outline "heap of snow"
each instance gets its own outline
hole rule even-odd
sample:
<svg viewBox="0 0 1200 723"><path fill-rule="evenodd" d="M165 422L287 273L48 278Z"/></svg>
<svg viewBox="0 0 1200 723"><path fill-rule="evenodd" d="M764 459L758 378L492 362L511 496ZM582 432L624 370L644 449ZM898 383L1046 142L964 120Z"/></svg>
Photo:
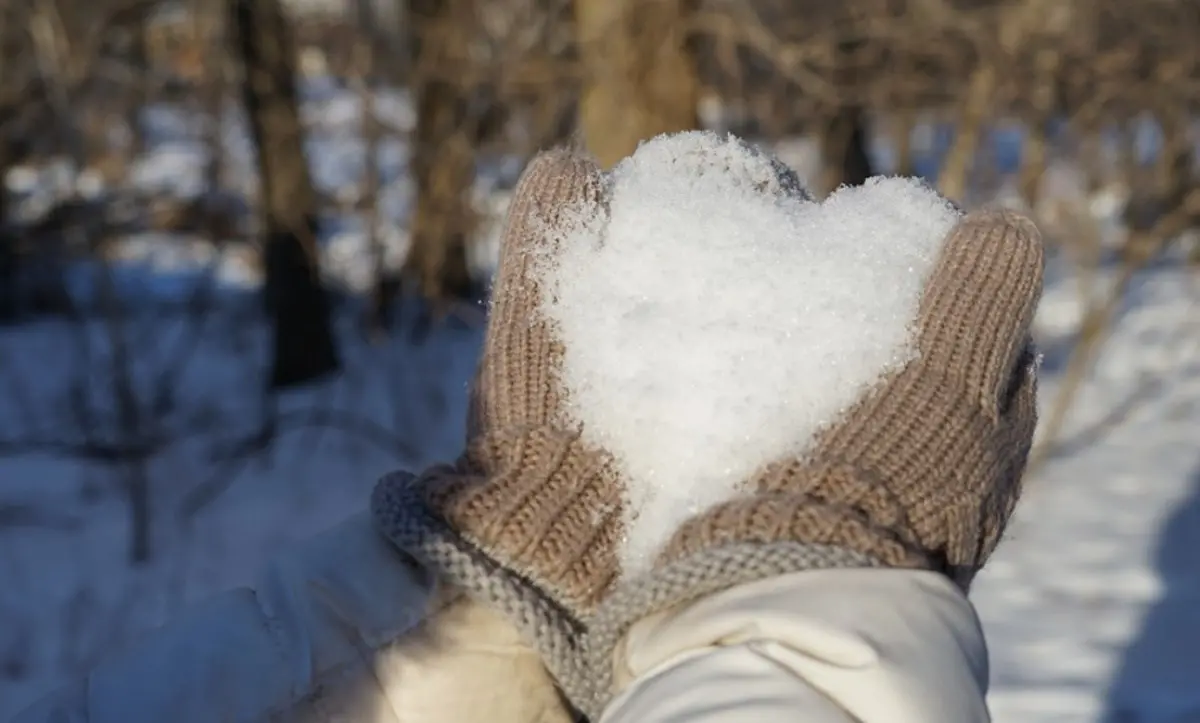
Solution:
<svg viewBox="0 0 1200 723"><path fill-rule="evenodd" d="M572 421L582 425L585 439L612 452L627 481L627 533L621 553L624 574L644 571L682 520L734 496L745 481L768 462L804 455L816 434L854 403L884 374L909 361L915 353L910 331L922 287L946 234L960 216L953 206L916 180L876 177L860 187L845 187L818 204L783 165L738 139L700 131L655 138L613 169L608 212L594 211L561 230L539 268L543 308L566 348L561 375Z"/></svg>

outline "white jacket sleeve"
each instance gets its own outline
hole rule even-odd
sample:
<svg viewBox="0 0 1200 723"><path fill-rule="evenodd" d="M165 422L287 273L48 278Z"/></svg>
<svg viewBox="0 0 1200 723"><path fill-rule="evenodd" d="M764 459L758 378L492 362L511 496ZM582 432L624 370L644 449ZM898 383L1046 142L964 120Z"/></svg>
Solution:
<svg viewBox="0 0 1200 723"><path fill-rule="evenodd" d="M640 621L624 638L615 659L618 694L599 723L768 723L779 720L812 723L987 723L989 717L985 701L988 677L987 654L982 631L972 605L946 578L932 573L896 570L836 570L798 573L738 587L681 608Z"/></svg>
<svg viewBox="0 0 1200 723"><path fill-rule="evenodd" d="M293 548L270 565L253 589L234 590L189 610L101 663L82 679L20 713L12 723L312 723L351 720L363 723L458 723L472 718L522 723L561 720L561 705L535 654L521 644L512 626L453 591L435 587L433 579L374 532L365 513Z"/></svg>

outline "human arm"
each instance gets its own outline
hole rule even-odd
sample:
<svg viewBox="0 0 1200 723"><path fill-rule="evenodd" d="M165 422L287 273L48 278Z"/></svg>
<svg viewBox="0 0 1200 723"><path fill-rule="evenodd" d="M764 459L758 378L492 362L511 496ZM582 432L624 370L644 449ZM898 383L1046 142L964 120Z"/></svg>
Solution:
<svg viewBox="0 0 1200 723"><path fill-rule="evenodd" d="M637 622L616 649L614 683L618 692L598 723L751 723L779 721L814 723L984 723L989 720L985 702L989 669L984 638L972 605L957 587L937 573L910 570L844 569L793 573L734 588Z"/></svg>

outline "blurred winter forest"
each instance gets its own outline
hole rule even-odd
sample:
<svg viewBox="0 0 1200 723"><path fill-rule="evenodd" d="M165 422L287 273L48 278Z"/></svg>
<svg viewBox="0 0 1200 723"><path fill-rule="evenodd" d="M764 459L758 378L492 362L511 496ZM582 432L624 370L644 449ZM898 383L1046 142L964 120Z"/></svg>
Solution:
<svg viewBox="0 0 1200 723"><path fill-rule="evenodd" d="M463 388L474 363L499 224L516 175L535 150L578 138L608 166L657 133L696 128L727 130L765 144L798 168L818 195L879 173L921 175L964 206L998 202L1034 214L1068 277L1079 308L1046 361L1058 378L1044 411L1035 467L1060 453L1070 411L1141 271L1200 265L1200 182L1196 114L1200 98L1200 0L11 0L0 4L0 435L0 681L0 717L197 596L245 581L245 565L356 507L379 472L452 454L461 434Z"/></svg>

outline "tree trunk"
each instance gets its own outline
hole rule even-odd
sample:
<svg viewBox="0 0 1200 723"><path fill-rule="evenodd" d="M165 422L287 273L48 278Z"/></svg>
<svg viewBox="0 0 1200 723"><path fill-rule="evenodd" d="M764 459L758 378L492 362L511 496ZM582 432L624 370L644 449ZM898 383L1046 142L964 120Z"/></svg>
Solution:
<svg viewBox="0 0 1200 723"><path fill-rule="evenodd" d="M461 80L461 72L469 61L466 45L469 39L462 28L461 0L409 0L409 17L414 55L414 80L417 110L417 122L412 150L412 169L416 185L416 207L410 233L411 244L404 264L406 276L414 277L423 297L435 304L471 297L472 288L466 253L468 240L476 225L476 215L469 196L474 180L475 148L478 132L470 108L471 86Z"/></svg>
<svg viewBox="0 0 1200 723"><path fill-rule="evenodd" d="M831 192L843 185L862 185L873 173L868 153L864 113L861 107L854 105L846 105L827 123L822 136L823 173L822 183L826 192Z"/></svg>
<svg viewBox="0 0 1200 723"><path fill-rule="evenodd" d="M959 109L954 141L945 157L938 178L939 190L949 199L962 202L967 194L972 168L980 142L985 136L987 124L995 106L997 93L1007 59L1016 56L1029 28L1034 27L1043 9L1050 6L1039 0L1022 0L1008 8L1000 21L998 32L998 47L980 60L980 65L973 70Z"/></svg>
<svg viewBox="0 0 1200 723"><path fill-rule="evenodd" d="M320 282L317 243L317 199L305 157L295 81L295 47L279 0L231 0L232 26L243 66L243 93L253 137L257 147L263 211L265 288L264 301L274 324L274 356L271 375L271 388L285 388L307 383L337 370L339 365L331 325L329 300Z"/></svg>
<svg viewBox="0 0 1200 723"><path fill-rule="evenodd" d="M17 275L18 267L17 240L15 231L9 224L7 206L7 189L0 184L0 323L16 320L18 313ZM6 178L9 168L4 140L0 139L0 179Z"/></svg>
<svg viewBox="0 0 1200 723"><path fill-rule="evenodd" d="M913 135L916 124L917 113L915 108L897 110L893 123L893 142L896 148L894 173L899 176L912 177L916 175L916 168L913 153Z"/></svg>
<svg viewBox="0 0 1200 723"><path fill-rule="evenodd" d="M822 184L826 193L830 193L843 185L861 185L873 174L867 148L866 113L858 97L861 86L856 55L865 44L860 38L841 38L836 49L834 75L835 83L848 90L848 96L828 119L821 133L822 169Z"/></svg>
<svg viewBox="0 0 1200 723"><path fill-rule="evenodd" d="M695 0L575 0L575 23L585 75L580 112L580 120L586 144L603 166L610 167L633 152L639 142L664 133L698 128L699 83L688 38L688 24L695 9Z"/></svg>

